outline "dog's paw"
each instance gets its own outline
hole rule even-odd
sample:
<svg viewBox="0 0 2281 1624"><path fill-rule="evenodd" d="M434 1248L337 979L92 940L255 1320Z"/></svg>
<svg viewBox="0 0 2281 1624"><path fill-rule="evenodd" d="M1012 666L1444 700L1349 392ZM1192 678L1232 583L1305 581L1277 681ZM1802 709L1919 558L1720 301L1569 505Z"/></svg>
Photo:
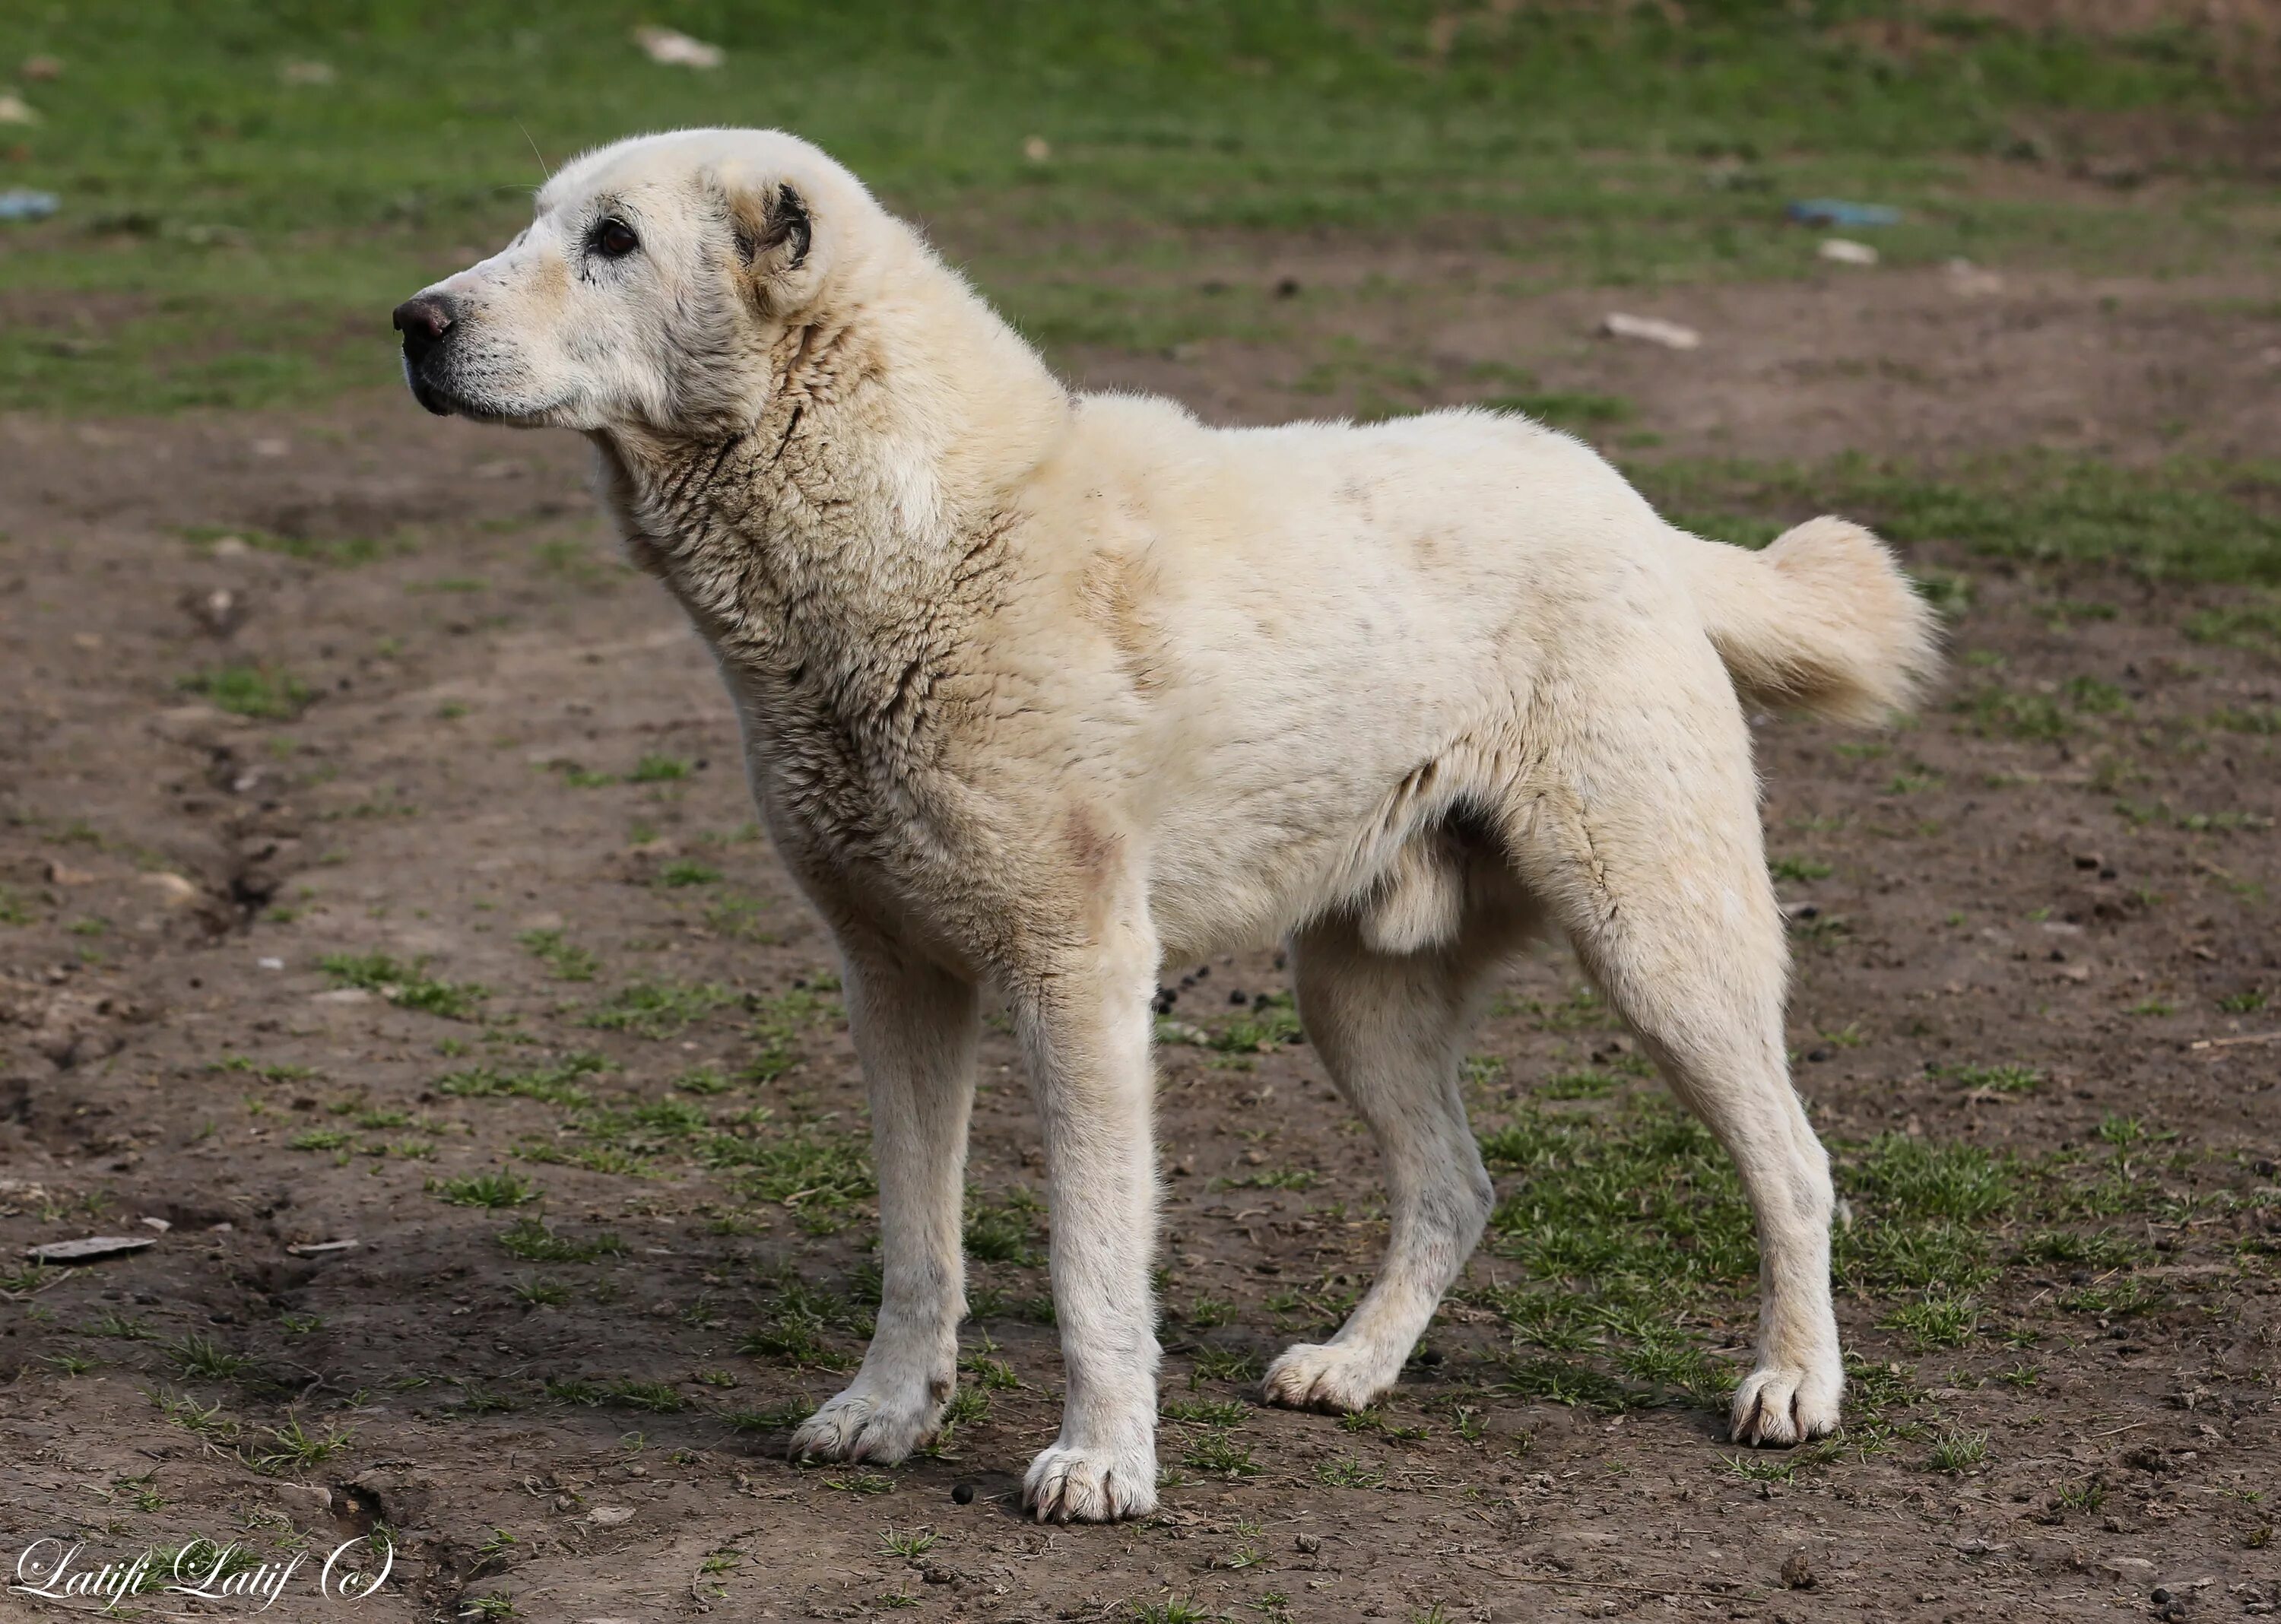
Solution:
<svg viewBox="0 0 2281 1624"><path fill-rule="evenodd" d="M1842 1361L1835 1355L1799 1365L1767 1364L1753 1371L1737 1388L1731 1409L1730 1438L1736 1443L1759 1447L1788 1447L1830 1434L1838 1428L1844 1380Z"/></svg>
<svg viewBox="0 0 2281 1624"><path fill-rule="evenodd" d="M1273 1361L1264 1378L1264 1395L1268 1403L1286 1407L1345 1414L1365 1408L1395 1384L1402 1362L1365 1344L1301 1344L1292 1345Z"/></svg>
<svg viewBox="0 0 2281 1624"><path fill-rule="evenodd" d="M1146 1445L1123 1450L1071 1449L1056 1444L1034 1458L1024 1483L1024 1505L1040 1522L1106 1522L1145 1516L1156 1510L1156 1469L1153 1447Z"/></svg>
<svg viewBox="0 0 2281 1624"><path fill-rule="evenodd" d="M942 1405L922 1391L916 1400L900 1401L878 1390L852 1386L825 1404L794 1432L787 1451L793 1460L863 1461L890 1465L903 1459L933 1431Z"/></svg>

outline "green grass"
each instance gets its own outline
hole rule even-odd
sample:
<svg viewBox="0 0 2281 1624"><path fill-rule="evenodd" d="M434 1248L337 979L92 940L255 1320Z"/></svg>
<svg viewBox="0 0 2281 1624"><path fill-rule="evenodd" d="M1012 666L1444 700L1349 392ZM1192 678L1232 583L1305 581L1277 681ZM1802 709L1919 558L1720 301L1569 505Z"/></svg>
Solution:
<svg viewBox="0 0 2281 1624"><path fill-rule="evenodd" d="M537 1218L526 1217L499 1234L499 1243L511 1255L526 1261L553 1263L588 1263L623 1255L628 1249L615 1233L601 1232L583 1238L565 1235L550 1229Z"/></svg>
<svg viewBox="0 0 2281 1624"><path fill-rule="evenodd" d="M592 981L600 965L598 957L591 949L568 941L561 929L531 929L518 934L518 943L546 966L553 978L568 981Z"/></svg>
<svg viewBox="0 0 2281 1624"><path fill-rule="evenodd" d="M2153 577L2281 586L2281 462L2220 464L2178 460L2142 468L2054 452L2025 452L1971 460L1937 472L1896 466L1853 453L1813 467L1694 460L1641 464L1628 469L1668 518L1704 534L1745 545L1761 545L1790 523L1816 513L1836 511L1870 523L1894 542L1953 541L1988 556L2024 560L2114 562ZM2186 630L2208 641L2274 642L2281 634L2281 609L2254 601L2195 618ZM2016 735L2053 737L2066 727L2052 700L2044 697L2025 721L1996 714L1990 725ZM2112 709L2118 698L2100 684L2068 696L2077 710Z"/></svg>
<svg viewBox="0 0 2281 1624"><path fill-rule="evenodd" d="M538 1198L538 1191L514 1172L485 1172L432 1182L430 1188L450 1204L496 1210L511 1208L530 1203Z"/></svg>
<svg viewBox="0 0 2281 1624"><path fill-rule="evenodd" d="M983 264L984 281L1050 343L1166 341L1260 314L1242 299L1204 300L1175 272L1148 294L1103 286L1090 268L1177 259L1148 234L1165 227L1356 228L1378 235L1435 217L1471 215L1548 275L1664 282L1678 272L1797 275L1809 261L1779 213L1784 196L1856 191L1902 202L1912 218L1883 237L1892 259L1926 259L2007 243L2045 252L2140 235L2176 252L2247 235L2227 198L2070 205L1960 197L1954 160L2016 149L2021 127L2181 108L2220 119L2247 106L2252 74L2228 75L2216 43L2178 32L2112 41L1929 15L1902 47L1847 25L1903 10L1898 0L1722 0L1686 7L1465 9L1413 0L1064 6L1049 0L963 0L916 12L880 0L837 6L693 0L646 11L615 0L563 0L543 21L505 0L368 0L315 10L228 0L188 8L93 0L73 7L15 8L0 19L0 63L44 50L70 63L63 78L24 88L43 122L12 130L11 182L57 190L66 207L53 221L9 228L0 305L36 313L0 324L0 409L137 411L296 403L394 378L386 311L412 290L513 233L545 159L644 128L763 121L802 131L847 159L893 203L1000 238L985 222L1111 228L1087 267L1025 243ZM728 49L724 67L706 74L648 63L626 37L638 19L668 20ZM298 58L332 66L332 84L285 83L280 66ZM54 294L82 295L85 321Z"/></svg>
<svg viewBox="0 0 2281 1624"><path fill-rule="evenodd" d="M321 959L321 967L337 986L377 992L394 1005L464 1021L475 1017L480 1003L490 996L489 990L479 984L447 982L423 975L424 958L407 965L384 954L332 954Z"/></svg>
<svg viewBox="0 0 2281 1624"><path fill-rule="evenodd" d="M290 673L263 665L231 664L203 670L181 680L182 690L206 699L218 709L245 717L288 721L298 716L313 699L313 691Z"/></svg>
<svg viewBox="0 0 2281 1624"><path fill-rule="evenodd" d="M638 982L627 986L585 1016L584 1024L593 1029L622 1032L651 1039L669 1038L736 1001L736 994L720 985Z"/></svg>
<svg viewBox="0 0 2281 1624"><path fill-rule="evenodd" d="M211 1380L227 1380L237 1376L251 1365L250 1357L227 1349L210 1338L194 1333L165 1347L166 1357L184 1377Z"/></svg>
<svg viewBox="0 0 2281 1624"><path fill-rule="evenodd" d="M1514 1396L1616 1411L1672 1401L1716 1404L1736 1373L1704 1351L1711 1329L1747 1335L1757 1262L1749 1212L1731 1168L1702 1129L1651 1097L1587 1119L1529 1105L1481 1138L1484 1158L1510 1192L1491 1218L1488 1248L1522 1270L1473 1295L1511 1330L1504 1388ZM2115 1319L2161 1311L2177 1288L2137 1272L2151 1259L2115 1218L2176 1222L2198 1203L2177 1187L2196 1159L2133 1118L2108 1117L2090 1149L2057 1149L2032 1157L1896 1133L1833 1148L1835 1178L1852 1212L1833 1233L1833 1269L1839 1291L1865 1305L1881 1339L1914 1356L2018 1335L2021 1319ZM1863 1416L1914 1403L1914 1390L1883 1351L1848 1371ZM2101 1271L2055 1296L2042 1272L2054 1265ZM1959 1070L1977 1087L2037 1075L2014 1066ZM2231 1196L2205 1197L2223 1211Z"/></svg>
<svg viewBox="0 0 2281 1624"><path fill-rule="evenodd" d="M576 1052L548 1065L514 1073L486 1066L467 1068L443 1075L435 1084L436 1093L448 1096L479 1098L516 1097L572 1107L592 1104L592 1095L576 1079L599 1075L610 1068L605 1057L590 1052Z"/></svg>

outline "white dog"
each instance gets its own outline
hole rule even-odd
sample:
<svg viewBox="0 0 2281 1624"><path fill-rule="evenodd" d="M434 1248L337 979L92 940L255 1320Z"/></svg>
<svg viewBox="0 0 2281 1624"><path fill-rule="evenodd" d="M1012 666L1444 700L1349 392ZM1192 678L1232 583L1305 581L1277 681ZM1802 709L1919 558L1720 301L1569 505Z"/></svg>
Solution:
<svg viewBox="0 0 2281 1624"><path fill-rule="evenodd" d="M667 584L714 649L742 723L752 791L784 859L836 934L873 1116L885 1277L876 1334L856 1377L793 1437L797 1456L894 1462L928 1437L954 1385L963 1290L960 1206L981 985L1003 989L1025 1048L1049 1154L1052 1281L1068 1381L1061 1435L1028 1469L1025 1499L1040 1519L1110 1520L1156 1504L1151 1006L1161 968L1287 936L1306 1033L1386 1157L1392 1235L1380 1278L1332 1342L1287 1349L1264 1379L1274 1403L1349 1411L1386 1392L1480 1235L1493 1202L1457 1081L1469 1026L1502 963L1541 924L1558 926L1671 1083L1737 1161L1759 1226L1763 1303L1757 1361L1732 1403L1736 1439L1786 1445L1836 1427L1844 1375L1828 1280L1828 1163L1785 1071L1783 929L1763 859L1745 706L1784 706L1865 723L1903 703L1934 662L1932 621L1877 540L1844 521L1814 519L1756 554L1674 530L1585 445L1520 417L1450 410L1381 425L1214 430L1164 400L1072 393L919 237L819 150L782 133L706 129L630 140L578 159L542 189L532 225L499 253L399 307L410 386L430 411L588 435L632 556Z"/></svg>

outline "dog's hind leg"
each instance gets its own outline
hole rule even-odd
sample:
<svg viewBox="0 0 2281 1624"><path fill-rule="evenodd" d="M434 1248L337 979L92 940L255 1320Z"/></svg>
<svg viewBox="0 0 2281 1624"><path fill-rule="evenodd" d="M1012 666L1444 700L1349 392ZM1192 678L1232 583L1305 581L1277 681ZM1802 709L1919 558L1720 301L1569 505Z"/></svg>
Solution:
<svg viewBox="0 0 2281 1624"><path fill-rule="evenodd" d="M1493 1203L1491 1186L1468 1124L1458 1075L1463 1049L1491 977L1525 930L1525 912L1500 899L1486 908L1475 898L1450 941L1404 955L1379 951L1369 922L1338 916L1308 927L1292 941L1298 1006L1309 1039L1336 1085L1371 1129L1384 1161L1391 1209L1391 1236L1379 1277L1329 1343L1293 1345L1279 1357L1265 1373L1264 1396L1277 1404L1343 1411L1363 1408L1389 1388L1480 1237Z"/></svg>
<svg viewBox="0 0 2281 1624"><path fill-rule="evenodd" d="M1704 1121L1736 1164L1759 1228L1761 1302L1757 1361L1733 1399L1730 1427L1737 1442L1790 1445L1836 1428L1844 1375L1829 1285L1833 1197L1827 1157L1789 1080L1783 1025L1787 944L1763 853L1747 731L1722 675L1714 669L1673 669L1671 651L1637 692L1610 692L1604 677L1571 706L1624 720L1623 728L1570 735L1550 749L1507 808L1507 838L1523 879L1564 927L1584 965L1654 1058L1678 1097Z"/></svg>
<svg viewBox="0 0 2281 1624"><path fill-rule="evenodd" d="M796 1431L789 1445L792 1457L893 1462L901 1459L932 1434L955 1384L956 1327L964 1313L961 1218L967 1130L973 1093L979 1001L975 986L877 938L841 933L848 1016L870 1100L881 1225L882 1296L873 1336L855 1378Z"/></svg>

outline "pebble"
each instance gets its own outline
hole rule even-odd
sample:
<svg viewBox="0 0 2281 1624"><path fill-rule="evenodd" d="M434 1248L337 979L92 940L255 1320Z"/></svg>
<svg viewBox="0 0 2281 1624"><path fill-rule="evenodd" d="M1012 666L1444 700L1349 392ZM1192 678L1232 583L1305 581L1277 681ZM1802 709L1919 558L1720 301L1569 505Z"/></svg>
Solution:
<svg viewBox="0 0 2281 1624"><path fill-rule="evenodd" d="M975 1496L975 1489L970 1483L962 1482L954 1486L951 1496L955 1503L962 1505L970 1504Z"/></svg>

